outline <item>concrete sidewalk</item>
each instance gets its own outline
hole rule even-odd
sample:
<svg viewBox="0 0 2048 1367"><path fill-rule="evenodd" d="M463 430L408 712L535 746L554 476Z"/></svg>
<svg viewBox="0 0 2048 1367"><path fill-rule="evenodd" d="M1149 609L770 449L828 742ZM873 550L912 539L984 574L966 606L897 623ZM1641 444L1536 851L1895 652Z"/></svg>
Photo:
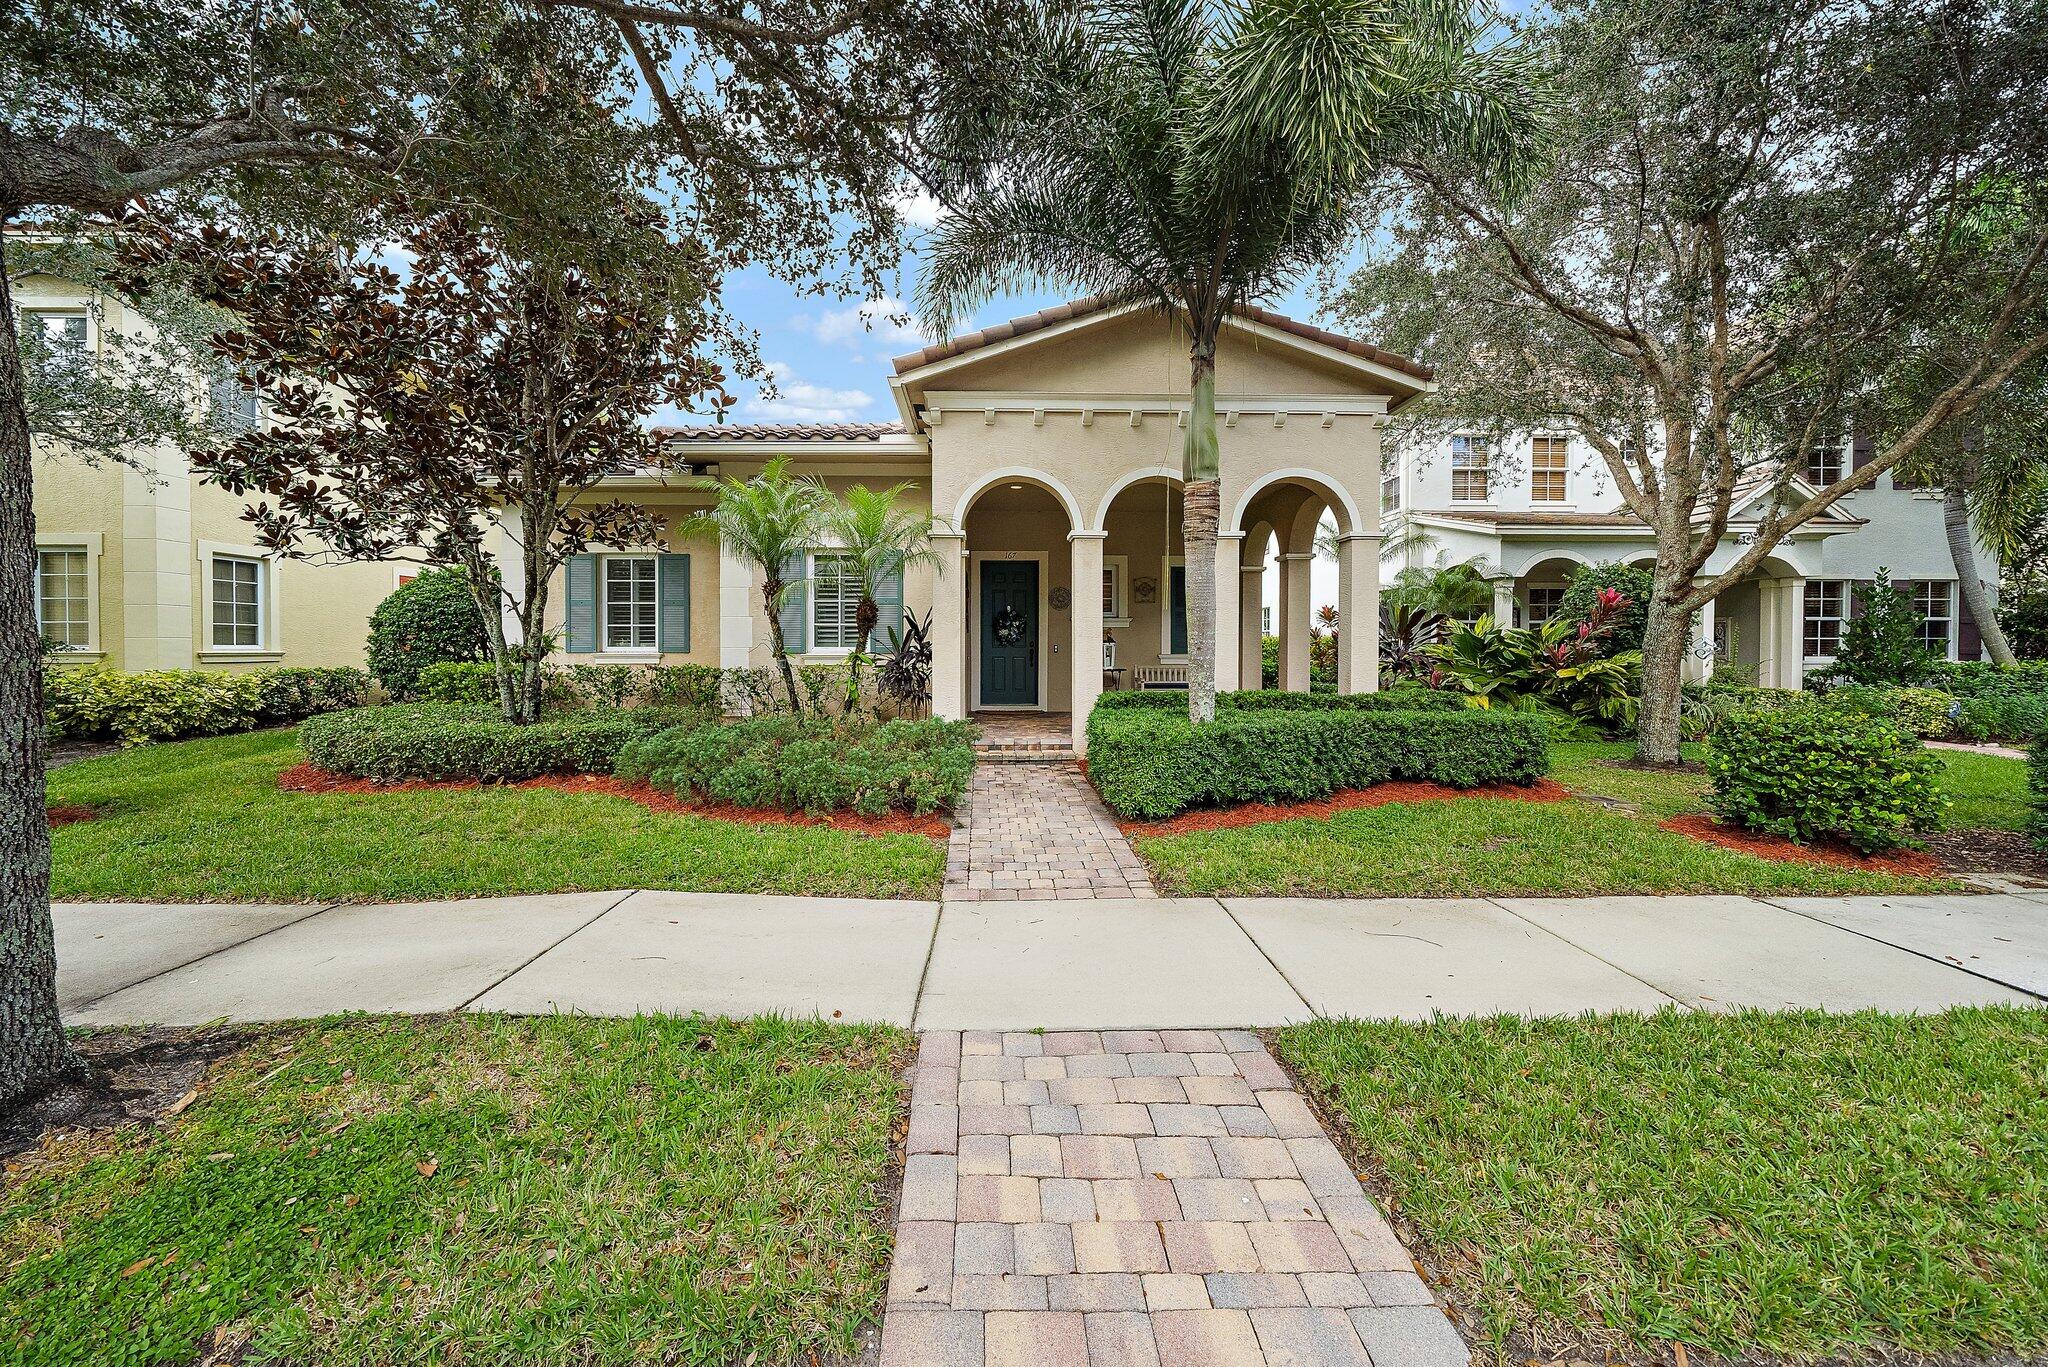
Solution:
<svg viewBox="0 0 2048 1367"><path fill-rule="evenodd" d="M975 904L617 891L408 904L313 906L73 904L56 907L60 996L68 1019L81 1025L287 1019L351 1010L379 1012L786 1013L950 1030L1156 1028L1273 1025L1320 1015L1427 1019L1433 1015L1806 1007L1927 1011L1961 1004L2048 1000L2048 891L1917 898L1638 897L1571 899L1149 899Z"/></svg>

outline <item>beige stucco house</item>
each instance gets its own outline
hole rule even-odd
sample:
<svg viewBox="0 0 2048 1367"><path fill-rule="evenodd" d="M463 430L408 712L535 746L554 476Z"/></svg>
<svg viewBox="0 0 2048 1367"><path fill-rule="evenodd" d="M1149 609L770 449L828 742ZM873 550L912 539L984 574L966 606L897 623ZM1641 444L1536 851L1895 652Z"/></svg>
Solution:
<svg viewBox="0 0 2048 1367"><path fill-rule="evenodd" d="M1006 710L1070 715L1077 749L1086 715L1102 688L1186 686L1186 654L1179 474L1187 401L1188 352L1170 322L1148 311L1083 299L897 358L890 386L901 420L886 424L727 426L667 429L678 461L744 477L778 454L832 488L910 481L938 522L936 568L914 567L886 614L930 612L934 650L933 710L947 718ZM1339 687L1376 687L1380 514L1380 430L1386 416L1434 388L1426 368L1373 347L1260 310L1246 310L1226 326L1217 357L1223 517L1218 552L1218 687L1258 686L1260 577L1278 557L1282 687L1308 689L1311 563L1317 522L1328 513L1338 532L1338 604L1343 620L1365 628L1343 633ZM551 598L567 659L756 667L769 663L769 633L756 573L716 545L671 534L661 548L604 550L570 564ZM825 544L784 572L801 583L781 613L790 647L802 663L843 659L853 644L853 598ZM686 479L650 473L612 480L617 490L672 512L671 527L705 499Z"/></svg>
<svg viewBox="0 0 2048 1367"><path fill-rule="evenodd" d="M127 452L131 464L90 464L57 444L38 440L35 451L36 605L40 630L60 645L62 661L132 670L167 668L235 669L271 665L360 665L364 661L368 614L412 568L384 564L323 565L285 559L254 545L253 531L240 515L246 500L199 482L181 451L168 442ZM10 282L23 326L38 328L60 344L100 354L112 335L146 347L150 324L115 297L93 295L71 281L33 273ZM253 396L234 386L194 386L194 402L231 404L242 421L260 420Z"/></svg>

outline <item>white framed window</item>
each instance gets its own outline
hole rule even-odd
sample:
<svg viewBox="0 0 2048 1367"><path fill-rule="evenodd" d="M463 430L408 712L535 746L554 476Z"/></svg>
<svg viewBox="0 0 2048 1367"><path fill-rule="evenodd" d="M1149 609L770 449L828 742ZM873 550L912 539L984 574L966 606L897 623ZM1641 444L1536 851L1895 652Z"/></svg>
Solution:
<svg viewBox="0 0 2048 1367"><path fill-rule="evenodd" d="M602 582L602 649L609 652L655 652L658 646L658 604L656 558L650 555L607 555L601 558Z"/></svg>
<svg viewBox="0 0 2048 1367"><path fill-rule="evenodd" d="M1914 606L1923 619L1919 634L1921 643L1943 658L1952 658L1954 638L1954 584L1950 581L1918 581L1911 586Z"/></svg>
<svg viewBox="0 0 2048 1367"><path fill-rule="evenodd" d="M1261 609L1261 631L1263 636L1271 636L1275 634L1274 621L1274 608L1270 605L1263 605Z"/></svg>
<svg viewBox="0 0 2048 1367"><path fill-rule="evenodd" d="M1527 619L1525 625L1532 627L1540 626L1556 616L1561 610L1566 590L1563 586L1532 586L1527 591Z"/></svg>
<svg viewBox="0 0 2048 1367"><path fill-rule="evenodd" d="M1399 511L1402 505L1402 482L1398 467L1383 473L1381 489L1381 510L1383 514Z"/></svg>
<svg viewBox="0 0 2048 1367"><path fill-rule="evenodd" d="M91 330L89 314L83 308L28 308L21 310L26 327L37 328L45 342L54 350L85 350L90 342Z"/></svg>
<svg viewBox="0 0 2048 1367"><path fill-rule="evenodd" d="M1567 496L1567 474L1568 440L1561 436L1538 436L1532 439L1530 466L1530 497L1533 502L1564 502Z"/></svg>
<svg viewBox="0 0 2048 1367"><path fill-rule="evenodd" d="M219 426L232 434L252 430L261 424L261 402L258 393L244 386L232 370L222 368L217 370L210 384L210 397Z"/></svg>
<svg viewBox="0 0 2048 1367"><path fill-rule="evenodd" d="M210 561L210 642L215 650L262 650L265 644L264 629L267 563L260 558L215 554Z"/></svg>
<svg viewBox="0 0 2048 1367"><path fill-rule="evenodd" d="M1127 588L1128 582L1128 556L1104 556L1103 569L1103 613L1105 625L1121 626L1129 625Z"/></svg>
<svg viewBox="0 0 2048 1367"><path fill-rule="evenodd" d="M36 569L36 617L39 634L68 651L88 651L94 649L91 579L91 555L84 545L38 545Z"/></svg>
<svg viewBox="0 0 2048 1367"><path fill-rule="evenodd" d="M1808 455L1805 470L1806 480L1817 488L1824 488L1843 478L1848 466L1848 442L1840 438L1818 438Z"/></svg>
<svg viewBox="0 0 2048 1367"><path fill-rule="evenodd" d="M1847 602L1847 582L1840 580L1808 580L1804 587L1803 651L1808 659L1831 659L1838 655Z"/></svg>
<svg viewBox="0 0 2048 1367"><path fill-rule="evenodd" d="M809 651L816 653L850 653L860 644L857 615L862 592L862 583L849 554L827 550L812 553L809 602L811 637Z"/></svg>
<svg viewBox="0 0 2048 1367"><path fill-rule="evenodd" d="M1490 498L1490 451L1483 438L1467 435L1456 435L1451 438L1451 498L1454 503L1484 503Z"/></svg>

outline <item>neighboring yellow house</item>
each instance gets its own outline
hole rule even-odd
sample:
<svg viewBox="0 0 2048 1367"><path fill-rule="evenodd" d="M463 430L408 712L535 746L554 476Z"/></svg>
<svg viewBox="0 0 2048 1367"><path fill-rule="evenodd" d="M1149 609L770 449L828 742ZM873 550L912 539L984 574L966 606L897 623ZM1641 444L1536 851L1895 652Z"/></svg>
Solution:
<svg viewBox="0 0 2048 1367"><path fill-rule="evenodd" d="M110 463L94 466L50 443L36 442L37 616L42 632L65 647L64 659L124 669L253 667L260 665L362 665L370 611L413 569L386 563L327 566L287 560L254 546L253 529L240 517L245 500L199 482L182 453L167 443L132 453L140 468ZM141 344L150 336L149 323L114 298L90 295L76 284L50 275L31 274L10 283L24 327L38 327L66 343L101 352L103 328ZM232 403L246 421L260 420L254 397L232 386L213 393L195 382L194 401Z"/></svg>
<svg viewBox="0 0 2048 1367"><path fill-rule="evenodd" d="M1086 299L945 342L896 360L891 385L902 421L888 424L720 426L667 429L677 459L742 478L779 454L830 487L914 481L918 505L938 514L937 569L917 568L884 605L883 639L904 610L933 614L934 711L949 718L996 710L1070 714L1077 749L1086 715L1102 688L1186 687L1179 474L1188 378L1186 347L1169 322L1152 313ZM1261 310L1246 310L1226 327L1217 358L1223 512L1218 553L1219 687L1259 686L1259 576L1278 559L1282 687L1309 688L1310 573L1316 527L1326 511L1337 527L1341 620L1364 628L1342 634L1339 688L1376 687L1382 425L1387 415L1435 387L1428 370L1399 356ZM713 544L671 536L658 551L621 548L576 558L553 586L551 621L567 659L757 667L769 663L769 632L756 574ZM842 660L853 645L856 595L827 544L784 570L799 585L781 612L788 647L804 663ZM705 499L677 477L645 474L609 480L612 489L672 513L671 526Z"/></svg>

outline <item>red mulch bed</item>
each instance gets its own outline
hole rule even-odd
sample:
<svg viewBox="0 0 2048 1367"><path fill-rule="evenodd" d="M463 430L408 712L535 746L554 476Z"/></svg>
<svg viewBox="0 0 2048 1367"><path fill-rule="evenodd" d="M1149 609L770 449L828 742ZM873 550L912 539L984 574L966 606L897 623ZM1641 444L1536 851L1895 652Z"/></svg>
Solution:
<svg viewBox="0 0 2048 1367"><path fill-rule="evenodd" d="M603 775L550 775L502 786L600 794L625 799L657 813L688 815L743 824L823 826L858 834L914 834L942 841L950 837L951 826L943 816L899 814L875 818L847 811L819 815L743 807L723 802L700 802L656 789L644 782L629 782ZM487 786L476 780L413 780L389 784L338 775L311 764L300 764L281 773L277 782L280 790L315 793L392 793L438 789L473 789Z"/></svg>
<svg viewBox="0 0 2048 1367"><path fill-rule="evenodd" d="M98 810L88 805L80 804L60 804L46 807L46 814L49 826L53 828L94 820L99 816Z"/></svg>
<svg viewBox="0 0 2048 1367"><path fill-rule="evenodd" d="M1945 871L1940 859L1923 850L1900 850L1867 857L1843 846L1805 846L1781 837L1751 832L1727 825L1706 814L1694 813L1671 817L1661 823L1662 828L1729 849L1779 861L1928 878L1941 877Z"/></svg>
<svg viewBox="0 0 2048 1367"><path fill-rule="evenodd" d="M1362 789L1341 790L1327 799L1283 804L1253 803L1190 811L1162 821L1119 821L1120 828L1128 835L1166 836L1302 818L1326 818L1340 811L1392 804L1474 798L1498 798L1534 802L1570 801L1574 795L1555 780L1541 779L1529 786L1502 784L1462 789L1429 782L1386 782Z"/></svg>

